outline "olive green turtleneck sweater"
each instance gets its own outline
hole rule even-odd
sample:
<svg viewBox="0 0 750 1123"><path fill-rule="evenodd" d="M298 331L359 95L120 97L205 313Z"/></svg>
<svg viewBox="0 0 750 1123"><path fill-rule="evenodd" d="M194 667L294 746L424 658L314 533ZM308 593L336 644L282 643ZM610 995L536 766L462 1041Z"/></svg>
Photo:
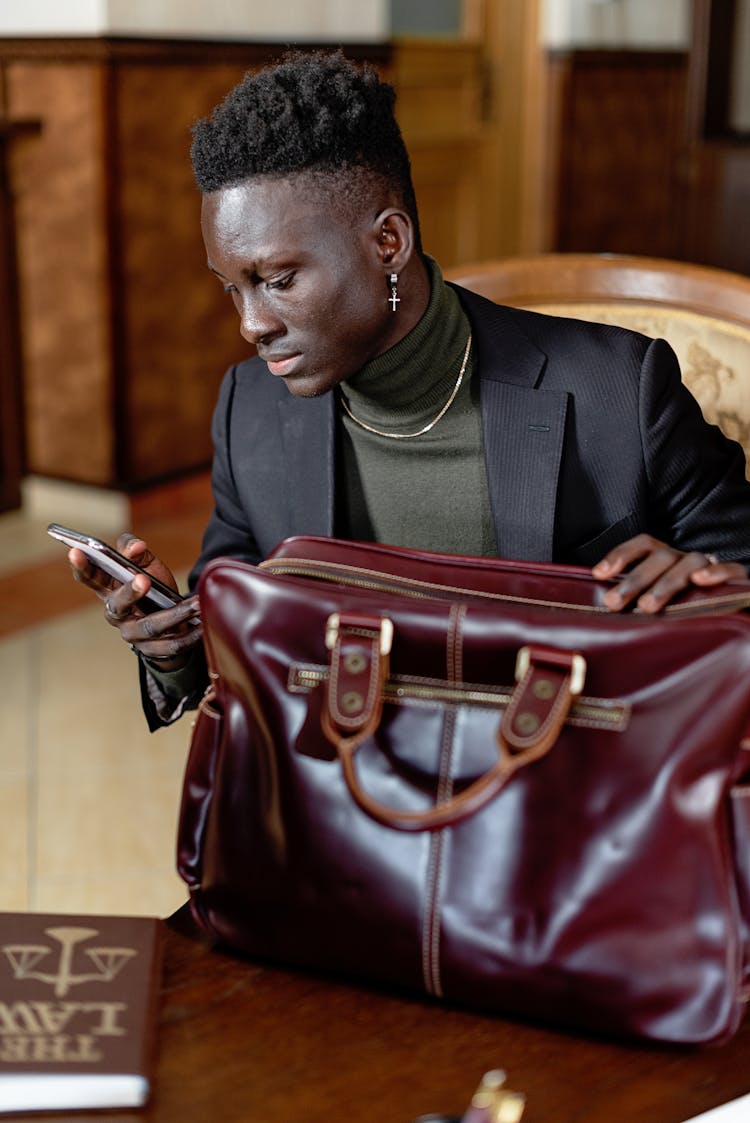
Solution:
<svg viewBox="0 0 750 1123"><path fill-rule="evenodd" d="M354 422L340 405L339 479L336 533L342 536L416 548L496 557L497 550L489 503L475 369L475 352L472 344L461 385L447 411L427 433L402 439L375 435ZM421 320L403 340L367 365L340 388L348 405L358 420L386 433L413 434L434 420L454 392L470 332L470 324L454 291L444 283L438 264L427 257L431 283L431 300Z"/></svg>

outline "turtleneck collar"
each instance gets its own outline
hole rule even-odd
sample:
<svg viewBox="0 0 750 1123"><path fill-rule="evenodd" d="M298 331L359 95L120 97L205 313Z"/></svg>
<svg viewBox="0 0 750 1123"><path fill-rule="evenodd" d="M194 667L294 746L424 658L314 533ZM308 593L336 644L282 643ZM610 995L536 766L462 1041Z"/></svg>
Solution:
<svg viewBox="0 0 750 1123"><path fill-rule="evenodd" d="M352 410L361 420L380 428L417 426L427 421L447 399L456 382L466 346L470 325L456 294L444 281L438 263L426 256L425 261L430 276L431 296L425 313L412 330L394 346L367 364L354 376L342 384L342 390Z"/></svg>

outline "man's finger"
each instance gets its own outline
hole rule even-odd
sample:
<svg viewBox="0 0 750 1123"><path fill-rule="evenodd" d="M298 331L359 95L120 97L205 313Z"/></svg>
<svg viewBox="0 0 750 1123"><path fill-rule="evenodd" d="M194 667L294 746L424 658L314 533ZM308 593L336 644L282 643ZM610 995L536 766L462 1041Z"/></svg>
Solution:
<svg viewBox="0 0 750 1123"><path fill-rule="evenodd" d="M723 563L709 555L695 551L684 555L667 547L654 553L623 580L616 590L608 591L603 599L606 606L615 611L636 600L636 611L646 614L657 614L673 599L693 584L712 586L745 574L744 568L734 563Z"/></svg>
<svg viewBox="0 0 750 1123"><path fill-rule="evenodd" d="M648 557L664 545L648 534L640 534L621 543L612 550L593 567L592 573L595 578L600 579L617 576L635 562Z"/></svg>
<svg viewBox="0 0 750 1123"><path fill-rule="evenodd" d="M609 590L604 594L603 601L608 608L617 611L637 600L644 595L651 593L668 574L672 573L684 557L669 547L662 544L659 548L655 548L633 569L623 577L615 588ZM685 575L683 582L688 581Z"/></svg>
<svg viewBox="0 0 750 1123"><path fill-rule="evenodd" d="M716 558L715 562L710 560L708 565L703 566L691 573L691 583L702 586L714 586L730 580L747 579L748 572L745 566L734 562L723 562ZM710 559L714 555L706 555Z"/></svg>

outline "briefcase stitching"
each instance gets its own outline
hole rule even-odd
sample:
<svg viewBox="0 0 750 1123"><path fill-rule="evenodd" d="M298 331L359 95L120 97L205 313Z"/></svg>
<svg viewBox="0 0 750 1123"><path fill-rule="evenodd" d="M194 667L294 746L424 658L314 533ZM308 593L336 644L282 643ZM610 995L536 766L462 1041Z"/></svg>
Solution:
<svg viewBox="0 0 750 1123"><path fill-rule="evenodd" d="M423 976L427 991L440 999L444 996L440 968L441 905L444 876L444 851L446 843L444 831L436 831L431 834L429 845L430 849L427 879L427 894L423 930ZM450 705L445 708L439 761L436 806L451 799L453 795L453 765L456 706ZM467 609L464 604L453 604L450 611L450 620L446 640L446 674L449 685L455 687L461 684L463 673L463 637L462 628Z"/></svg>
<svg viewBox="0 0 750 1123"><path fill-rule="evenodd" d="M423 978L427 992L439 998L444 997L440 969L441 903L444 874L444 863L445 831L431 832L429 843L430 850L427 875L427 889L423 927L422 952ZM453 796L452 767L455 725L455 707L447 707L444 718L436 797L436 805L446 802Z"/></svg>

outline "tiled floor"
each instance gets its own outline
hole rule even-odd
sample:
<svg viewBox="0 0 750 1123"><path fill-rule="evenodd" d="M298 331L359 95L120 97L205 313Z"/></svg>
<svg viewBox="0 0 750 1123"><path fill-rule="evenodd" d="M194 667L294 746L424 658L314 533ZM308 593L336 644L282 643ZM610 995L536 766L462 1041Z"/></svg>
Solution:
<svg viewBox="0 0 750 1123"><path fill-rule="evenodd" d="M63 548L44 533L48 521L61 521L113 540L129 522L173 568L181 581L197 550L210 505L208 482L202 477L141 496L130 505L121 497L112 495L30 481L23 512L0 515L0 819L0 910L99 912L167 915L186 898L174 866L175 829L183 765L190 735L190 717L156 734L148 734L138 703L135 657L104 622L98 600L71 579Z"/></svg>

